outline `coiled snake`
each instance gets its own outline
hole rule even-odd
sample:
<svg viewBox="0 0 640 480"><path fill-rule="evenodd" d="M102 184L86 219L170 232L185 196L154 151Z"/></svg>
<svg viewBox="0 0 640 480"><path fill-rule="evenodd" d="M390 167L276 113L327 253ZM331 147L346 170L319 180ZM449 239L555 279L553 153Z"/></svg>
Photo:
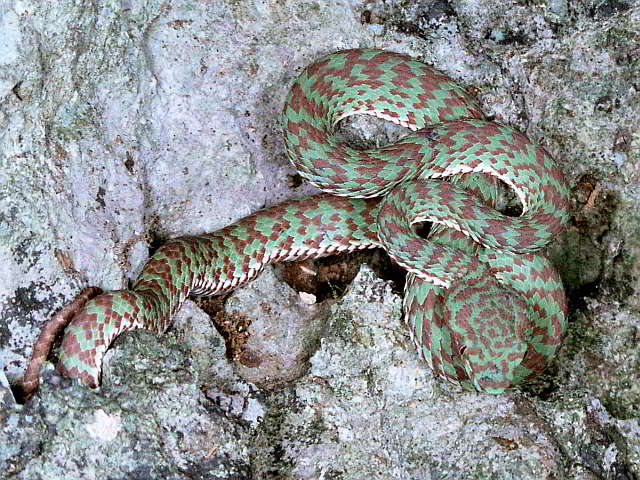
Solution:
<svg viewBox="0 0 640 480"><path fill-rule="evenodd" d="M379 246L408 271L403 309L419 352L436 374L482 392L499 393L543 370L561 342L566 326L566 302L560 278L546 258L536 253L561 231L568 219L568 192L562 173L544 149L513 128L486 120L475 100L447 76L404 55L372 49L357 49L331 53L306 68L292 86L282 116L287 154L301 175L325 192L307 199L286 202L260 211L211 234L182 237L167 242L155 252L130 290L110 291L85 303L66 329L61 349L60 372L95 388L99 383L103 355L116 336L132 328L146 328L164 332L185 299L192 294L223 294L252 279L269 263L315 257ZM353 114L374 115L409 128L414 132L392 144L376 149L359 151L341 143L332 130L339 120ZM492 208L497 178L510 187L521 201L523 213L518 217L504 216ZM411 225L425 221L436 223L427 240L414 233Z"/></svg>

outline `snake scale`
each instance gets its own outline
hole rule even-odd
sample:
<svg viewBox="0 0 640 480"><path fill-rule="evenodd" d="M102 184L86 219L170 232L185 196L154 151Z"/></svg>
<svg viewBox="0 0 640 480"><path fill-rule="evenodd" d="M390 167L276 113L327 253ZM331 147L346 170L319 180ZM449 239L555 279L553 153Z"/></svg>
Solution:
<svg viewBox="0 0 640 480"><path fill-rule="evenodd" d="M478 391L497 393L522 383L543 370L560 345L567 325L567 305L561 280L549 261L538 252L562 231L568 220L568 190L561 171L548 153L514 128L486 120L476 100L448 76L404 55L369 48L333 52L305 68L291 88L281 117L288 156L299 173L324 193L264 209L213 233L171 239L155 252L130 290L110 291L84 303L65 330L58 370L92 387L99 386L102 358L112 341L124 331L142 327L163 333L188 295L215 295L230 291L255 277L267 264L382 246L408 272L403 307L417 349L436 375ZM359 150L342 143L333 130L338 121L353 114L373 115L409 128L412 132L398 141L376 149ZM504 216L494 209L498 180L512 189L523 207L519 217ZM428 221L434 224L427 239L415 234L414 223Z"/></svg>

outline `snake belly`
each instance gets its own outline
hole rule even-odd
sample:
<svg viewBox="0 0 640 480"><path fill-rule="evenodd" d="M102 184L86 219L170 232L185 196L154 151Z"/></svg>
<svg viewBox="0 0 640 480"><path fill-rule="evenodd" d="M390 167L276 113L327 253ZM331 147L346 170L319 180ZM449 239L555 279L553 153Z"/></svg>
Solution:
<svg viewBox="0 0 640 480"><path fill-rule="evenodd" d="M167 242L155 252L130 290L111 291L88 302L67 327L61 348L60 371L92 387L99 386L102 357L116 335L136 327L165 332L175 312L190 294L215 295L230 291L255 277L268 263L314 257L358 249L382 247L409 272L403 309L419 352L436 374L467 387L495 394L523 382L543 369L559 346L566 327L566 302L560 279L548 261L537 252L562 230L568 219L568 191L561 172L549 154L514 128L486 121L476 101L448 76L404 55L372 49L357 49L331 53L307 67L293 83L282 116L287 155L301 175L326 193L304 200L290 201L260 211L211 234L178 238ZM371 114L410 128L413 132L397 142L375 149L360 151L343 144L333 131L338 120L354 114ZM511 187L523 206L521 217L505 217L491 208L497 179ZM414 234L412 225L423 220L437 224L428 240Z"/></svg>

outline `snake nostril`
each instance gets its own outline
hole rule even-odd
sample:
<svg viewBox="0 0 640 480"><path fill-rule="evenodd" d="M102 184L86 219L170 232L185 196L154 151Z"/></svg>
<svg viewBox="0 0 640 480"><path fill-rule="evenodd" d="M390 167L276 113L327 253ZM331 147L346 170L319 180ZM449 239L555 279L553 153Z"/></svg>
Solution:
<svg viewBox="0 0 640 480"><path fill-rule="evenodd" d="M462 345L459 349L459 352L461 356L465 356L464 355L467 349L467 347L466 345Z"/></svg>

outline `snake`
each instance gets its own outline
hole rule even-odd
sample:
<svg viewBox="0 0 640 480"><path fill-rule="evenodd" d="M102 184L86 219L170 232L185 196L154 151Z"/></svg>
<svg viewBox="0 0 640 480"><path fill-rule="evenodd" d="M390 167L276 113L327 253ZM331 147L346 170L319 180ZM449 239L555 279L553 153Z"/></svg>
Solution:
<svg viewBox="0 0 640 480"><path fill-rule="evenodd" d="M65 331L60 350L59 372L93 388L100 386L102 358L115 338L126 331L143 327L163 334L170 326L172 317L190 295L221 295L254 279L270 263L312 258L379 247L408 272L403 301L404 317L418 352L436 376L468 389L495 395L527 382L546 369L561 344L567 325L567 303L560 276L541 250L564 230L569 218L569 192L563 173L549 153L514 127L486 119L476 98L446 74L406 55L382 50L363 48L333 52L305 67L291 86L281 117L286 155L302 177L320 189L321 193L265 208L212 233L170 239L155 251L130 289L111 291L96 296L76 309ZM407 128L409 133L397 141L376 148L360 149L345 143L335 127L342 119L356 114L372 115ZM509 216L495 209L499 183L510 189L521 206L520 216ZM416 225L428 221L433 225L428 236L416 234Z"/></svg>

